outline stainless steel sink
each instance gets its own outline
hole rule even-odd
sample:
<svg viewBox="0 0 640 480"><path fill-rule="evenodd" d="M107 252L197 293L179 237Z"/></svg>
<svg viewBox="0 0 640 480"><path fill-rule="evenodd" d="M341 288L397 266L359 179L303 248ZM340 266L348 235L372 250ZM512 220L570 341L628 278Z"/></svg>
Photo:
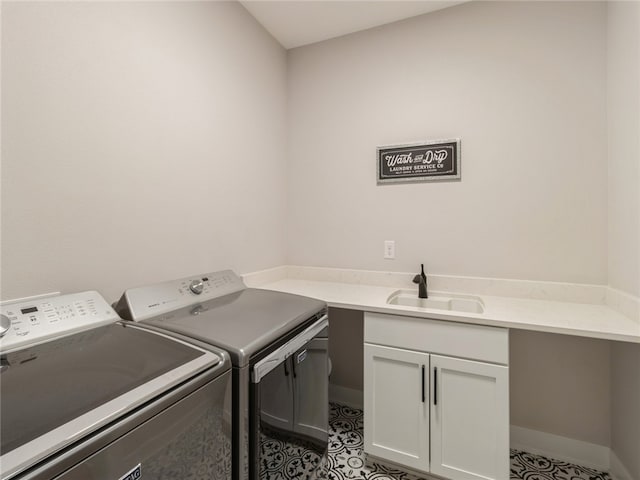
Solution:
<svg viewBox="0 0 640 480"><path fill-rule="evenodd" d="M445 310L450 311L473 313L484 313L484 306L482 300L478 297L470 295L444 294L434 292L426 299L418 297L416 292L412 290L398 290L391 295L387 300L387 304L417 308Z"/></svg>

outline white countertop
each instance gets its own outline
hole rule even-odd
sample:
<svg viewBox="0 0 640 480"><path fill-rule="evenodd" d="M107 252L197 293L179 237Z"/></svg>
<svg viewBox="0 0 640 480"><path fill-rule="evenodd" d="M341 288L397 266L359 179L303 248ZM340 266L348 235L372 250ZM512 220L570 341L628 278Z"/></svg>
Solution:
<svg viewBox="0 0 640 480"><path fill-rule="evenodd" d="M624 315L604 304L596 304L485 295L479 295L485 305L483 314L467 313L391 305L386 303L388 298L399 289L394 287L289 278L266 281L257 287L265 289L302 295L321 299L331 307L427 318L458 322L563 334L640 343L640 323ZM429 291L434 295L438 293Z"/></svg>

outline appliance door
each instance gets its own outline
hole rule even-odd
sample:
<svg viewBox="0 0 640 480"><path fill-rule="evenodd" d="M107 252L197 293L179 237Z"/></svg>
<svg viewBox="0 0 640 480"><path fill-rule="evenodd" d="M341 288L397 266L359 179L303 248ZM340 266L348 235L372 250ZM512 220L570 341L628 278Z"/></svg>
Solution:
<svg viewBox="0 0 640 480"><path fill-rule="evenodd" d="M67 463L67 459L53 459L35 472L31 472L20 479L89 480L135 480L139 479L172 480L186 478L196 480L231 480L231 466L230 381L231 371L227 372L177 401L174 394L164 400L159 413L154 415L151 411L141 412L113 427L108 431L87 440L75 449L73 457L82 459L59 476L51 477L51 470L59 470L57 463ZM105 435L116 438L103 446ZM157 410L156 406L150 406L147 410Z"/></svg>
<svg viewBox="0 0 640 480"><path fill-rule="evenodd" d="M40 478L49 480L111 443L217 377L227 379L222 382L228 389L229 379L229 362L226 357L160 334L148 331L135 326L115 323L1 355L0 382L0 477L4 480L19 478ZM118 468L127 469L127 465L116 464L113 471L106 460L98 470L85 472L83 479L108 480ZM171 429L176 436L182 434L178 423L158 422L156 430ZM129 454L135 456L152 442L150 438L138 441ZM208 390L209 405L222 411L222 402ZM44 468L46 473L35 475ZM80 456L71 453L83 451Z"/></svg>
<svg viewBox="0 0 640 480"><path fill-rule="evenodd" d="M251 443L253 460L250 470L250 480L265 480L275 478L295 478L299 480L313 479L325 476L328 438L328 321L325 315L297 336L258 362L253 369Z"/></svg>

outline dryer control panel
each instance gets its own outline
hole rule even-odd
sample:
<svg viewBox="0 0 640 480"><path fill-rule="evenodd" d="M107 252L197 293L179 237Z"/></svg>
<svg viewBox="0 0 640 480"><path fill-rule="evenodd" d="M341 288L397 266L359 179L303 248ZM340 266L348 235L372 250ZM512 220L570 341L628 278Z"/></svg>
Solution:
<svg viewBox="0 0 640 480"><path fill-rule="evenodd" d="M67 335L114 322L120 319L114 310L97 291L87 291L86 292L5 303L0 306L2 325L0 341L0 350L4 353L24 346L43 342L50 339Z"/></svg>
<svg viewBox="0 0 640 480"><path fill-rule="evenodd" d="M160 283L126 290L115 306L117 311L123 319L129 320L140 321L171 311L240 291L246 288L241 278L231 270L224 270Z"/></svg>

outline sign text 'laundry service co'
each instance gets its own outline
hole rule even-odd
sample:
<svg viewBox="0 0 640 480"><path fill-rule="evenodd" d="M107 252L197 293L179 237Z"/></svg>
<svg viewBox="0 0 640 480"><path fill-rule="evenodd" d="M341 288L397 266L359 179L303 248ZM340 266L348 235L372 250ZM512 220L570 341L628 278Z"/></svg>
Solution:
<svg viewBox="0 0 640 480"><path fill-rule="evenodd" d="M397 182L416 182L460 179L460 139L451 139L408 144L377 147L377 180L378 184Z"/></svg>

